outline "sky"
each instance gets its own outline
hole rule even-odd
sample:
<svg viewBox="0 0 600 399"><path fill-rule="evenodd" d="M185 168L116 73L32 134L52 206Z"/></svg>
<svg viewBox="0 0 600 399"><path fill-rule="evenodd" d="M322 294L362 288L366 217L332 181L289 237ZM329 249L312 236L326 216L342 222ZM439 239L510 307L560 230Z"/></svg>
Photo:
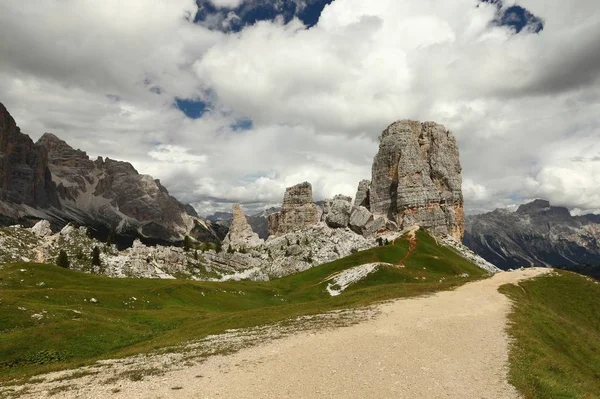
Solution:
<svg viewBox="0 0 600 399"><path fill-rule="evenodd" d="M131 162L140 172L160 179L172 195L206 215L240 202L250 212L281 203L285 187L305 181L312 182L315 201L340 193L354 196L359 180L369 178L381 131L395 120L410 119L442 123L457 136L463 171L463 191L467 213L479 213L499 207L512 207L537 197L580 213L600 211L600 3L596 0L418 0L101 0L4 0L0 2L0 99L25 133L35 139L50 131L93 157L102 156Z"/></svg>

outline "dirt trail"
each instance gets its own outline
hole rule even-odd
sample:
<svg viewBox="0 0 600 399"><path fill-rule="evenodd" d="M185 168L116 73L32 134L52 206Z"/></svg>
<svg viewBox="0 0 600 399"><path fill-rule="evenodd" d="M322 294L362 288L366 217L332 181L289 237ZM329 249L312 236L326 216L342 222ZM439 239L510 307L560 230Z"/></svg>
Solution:
<svg viewBox="0 0 600 399"><path fill-rule="evenodd" d="M508 338L505 331L510 305L509 300L497 291L499 286L540 275L550 269L527 269L518 271L499 273L491 278L462 286L454 291L442 292L429 297L400 300L381 305L381 313L373 319L353 326L312 333L301 333L240 351L232 355L213 357L203 363L171 372L161 376L147 377L142 382L120 381L117 389L110 386L97 385L60 393L60 397L111 398L405 398L518 398L517 391L507 382Z"/></svg>
<svg viewBox="0 0 600 399"><path fill-rule="evenodd" d="M407 252L400 262L399 262L398 266L403 267L404 267L404 263L412 254L416 249L418 244L417 243L416 233L419 229L419 226L414 226L408 231L409 247ZM393 239L392 244L396 243Z"/></svg>

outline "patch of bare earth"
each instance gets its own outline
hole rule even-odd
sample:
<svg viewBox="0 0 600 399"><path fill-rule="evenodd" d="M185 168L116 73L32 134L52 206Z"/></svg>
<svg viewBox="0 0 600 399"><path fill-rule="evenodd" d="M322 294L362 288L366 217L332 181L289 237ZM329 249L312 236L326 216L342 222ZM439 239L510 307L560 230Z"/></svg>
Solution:
<svg viewBox="0 0 600 399"><path fill-rule="evenodd" d="M44 382L17 387L24 390L19 397L28 398L47 397L54 394L63 398L154 398L366 398L518 398L517 391L507 382L508 340L506 329L510 301L497 291L499 286L540 275L549 269L526 269L513 272L500 273L488 279L464 285L454 291L443 292L427 297L399 300L380 305L375 309L341 312L309 318L301 318L288 323L214 336L168 353L101 362L88 368L43 376ZM323 327L313 331L312 326Z"/></svg>

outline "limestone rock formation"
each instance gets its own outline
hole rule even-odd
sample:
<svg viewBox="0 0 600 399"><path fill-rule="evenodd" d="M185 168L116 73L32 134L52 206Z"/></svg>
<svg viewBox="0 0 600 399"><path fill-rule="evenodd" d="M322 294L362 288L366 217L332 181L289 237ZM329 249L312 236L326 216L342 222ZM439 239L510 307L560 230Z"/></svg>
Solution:
<svg viewBox="0 0 600 399"><path fill-rule="evenodd" d="M350 220L350 217L352 210L351 198L346 196L341 195L337 195L328 205L328 211L325 218L327 225L333 228L342 228L347 227Z"/></svg>
<svg viewBox="0 0 600 399"><path fill-rule="evenodd" d="M384 216L397 223L401 229L416 225L427 228L436 235L449 235L458 240L462 240L464 229L463 199L461 189L461 167L455 138L444 126L431 122L420 123L416 121L403 120L394 123L385 130L380 138L379 152L375 157L372 169L372 178L369 193L369 210L376 216Z"/></svg>
<svg viewBox="0 0 600 399"><path fill-rule="evenodd" d="M256 247L263 244L263 240L259 238L247 221L246 216L244 212L239 204L233 204L233 218L230 225L229 230L223 242L223 246L229 246L233 249L243 249Z"/></svg>
<svg viewBox="0 0 600 399"><path fill-rule="evenodd" d="M50 222L46 220L42 220L38 222L31 228L32 233L39 237L44 237L49 236L53 234Z"/></svg>
<svg viewBox="0 0 600 399"><path fill-rule="evenodd" d="M268 216L269 230L269 234L273 236L281 235L311 226L319 222L319 213L317 205L313 204L312 193L312 187L310 183L305 182L300 184L287 188L284 197L281 211Z"/></svg>
<svg viewBox="0 0 600 399"><path fill-rule="evenodd" d="M362 206L369 210L370 206L370 191L371 181L367 180L363 180L359 182L359 183L356 195L354 201L354 207L358 207Z"/></svg>

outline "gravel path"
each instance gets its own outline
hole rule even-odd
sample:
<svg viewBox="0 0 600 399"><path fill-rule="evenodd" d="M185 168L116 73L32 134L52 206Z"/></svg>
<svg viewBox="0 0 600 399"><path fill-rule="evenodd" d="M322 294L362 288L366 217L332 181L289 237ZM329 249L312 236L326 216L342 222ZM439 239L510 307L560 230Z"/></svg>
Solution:
<svg viewBox="0 0 600 399"><path fill-rule="evenodd" d="M507 381L508 339L505 330L511 302L496 289L503 284L513 283L542 274L550 269L528 269L497 274L491 278L462 286L454 291L442 292L429 297L400 300L381 305L375 318L352 326L315 332L304 332L242 350L232 355L211 357L204 362L159 376L147 376L141 382L119 381L116 388L97 386L58 394L61 398L72 397L99 398L247 398L519 398L516 391Z"/></svg>

